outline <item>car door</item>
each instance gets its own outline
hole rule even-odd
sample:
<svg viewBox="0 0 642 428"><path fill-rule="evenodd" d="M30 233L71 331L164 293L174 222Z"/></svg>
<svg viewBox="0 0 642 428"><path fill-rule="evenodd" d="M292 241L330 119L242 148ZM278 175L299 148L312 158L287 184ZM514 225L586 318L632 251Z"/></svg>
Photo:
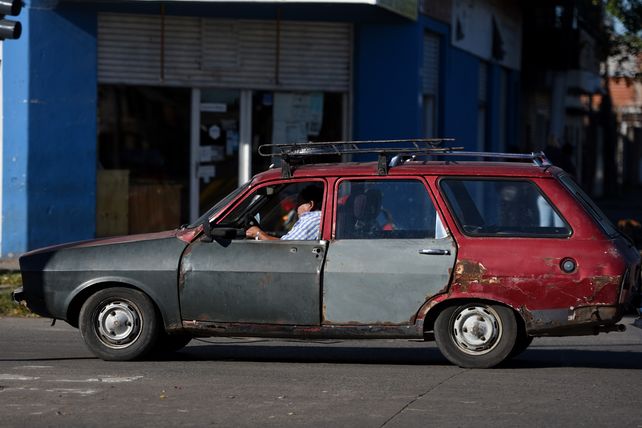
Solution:
<svg viewBox="0 0 642 428"><path fill-rule="evenodd" d="M418 177L409 179L380 178L371 180L343 180L337 183L337 200L336 204L334 238L329 245L323 279L324 324L411 324L416 313L428 298L446 290L449 284L450 274L456 259L456 244L443 225L423 179Z"/></svg>
<svg viewBox="0 0 642 428"><path fill-rule="evenodd" d="M326 251L326 242L321 240L299 241L262 241L244 239L207 241L197 239L186 250L181 264L180 295L182 319L187 320L234 323L301 325L320 325L320 282L322 266ZM288 230L276 230L287 224L291 225L292 197L306 182L298 182L267 187L260 187L238 203L233 211L223 221L237 222L240 218L249 217L256 221L262 221L263 230L280 236Z"/></svg>

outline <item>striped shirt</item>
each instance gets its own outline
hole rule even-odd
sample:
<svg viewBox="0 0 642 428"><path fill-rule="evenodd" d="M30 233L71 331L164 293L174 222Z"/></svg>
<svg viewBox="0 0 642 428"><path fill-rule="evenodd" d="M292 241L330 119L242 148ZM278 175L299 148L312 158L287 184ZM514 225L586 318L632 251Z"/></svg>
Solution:
<svg viewBox="0 0 642 428"><path fill-rule="evenodd" d="M321 210L316 210L303 213L298 220L287 234L281 237L282 240L318 240L319 238L320 230Z"/></svg>

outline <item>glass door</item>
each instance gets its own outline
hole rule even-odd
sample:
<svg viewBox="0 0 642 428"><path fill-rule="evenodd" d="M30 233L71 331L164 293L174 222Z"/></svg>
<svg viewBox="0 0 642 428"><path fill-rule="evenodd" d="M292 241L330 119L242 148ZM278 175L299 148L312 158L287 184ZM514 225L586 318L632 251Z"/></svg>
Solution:
<svg viewBox="0 0 642 428"><path fill-rule="evenodd" d="M190 213L193 220L238 186L238 164L240 133L240 102L241 94L240 90L218 89L194 89L192 99L192 148L191 152L192 178L190 197Z"/></svg>

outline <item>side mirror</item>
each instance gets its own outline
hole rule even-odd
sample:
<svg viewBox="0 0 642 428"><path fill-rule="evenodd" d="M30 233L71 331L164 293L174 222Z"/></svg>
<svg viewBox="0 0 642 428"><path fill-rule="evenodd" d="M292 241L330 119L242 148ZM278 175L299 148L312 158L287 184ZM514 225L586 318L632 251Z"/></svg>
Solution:
<svg viewBox="0 0 642 428"><path fill-rule="evenodd" d="M202 242L212 242L216 239L222 239L229 240L245 238L245 230L236 228L228 227L220 227L212 228L208 221L203 226L203 235L201 239Z"/></svg>
<svg viewBox="0 0 642 428"><path fill-rule="evenodd" d="M215 239L236 239L245 238L245 230L241 229L226 227L217 228L211 229L210 236Z"/></svg>
<svg viewBox="0 0 642 428"><path fill-rule="evenodd" d="M209 221L206 221L203 225L203 234L201 238L202 243L203 242L212 242L213 240L211 225Z"/></svg>

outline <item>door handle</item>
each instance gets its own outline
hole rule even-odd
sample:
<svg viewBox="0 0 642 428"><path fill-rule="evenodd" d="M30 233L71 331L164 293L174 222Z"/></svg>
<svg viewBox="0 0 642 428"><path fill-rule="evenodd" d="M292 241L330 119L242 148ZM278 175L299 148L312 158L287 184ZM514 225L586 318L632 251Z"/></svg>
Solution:
<svg viewBox="0 0 642 428"><path fill-rule="evenodd" d="M451 250L430 248L431 249L425 249L419 250L419 254L424 255L451 255L450 251Z"/></svg>

